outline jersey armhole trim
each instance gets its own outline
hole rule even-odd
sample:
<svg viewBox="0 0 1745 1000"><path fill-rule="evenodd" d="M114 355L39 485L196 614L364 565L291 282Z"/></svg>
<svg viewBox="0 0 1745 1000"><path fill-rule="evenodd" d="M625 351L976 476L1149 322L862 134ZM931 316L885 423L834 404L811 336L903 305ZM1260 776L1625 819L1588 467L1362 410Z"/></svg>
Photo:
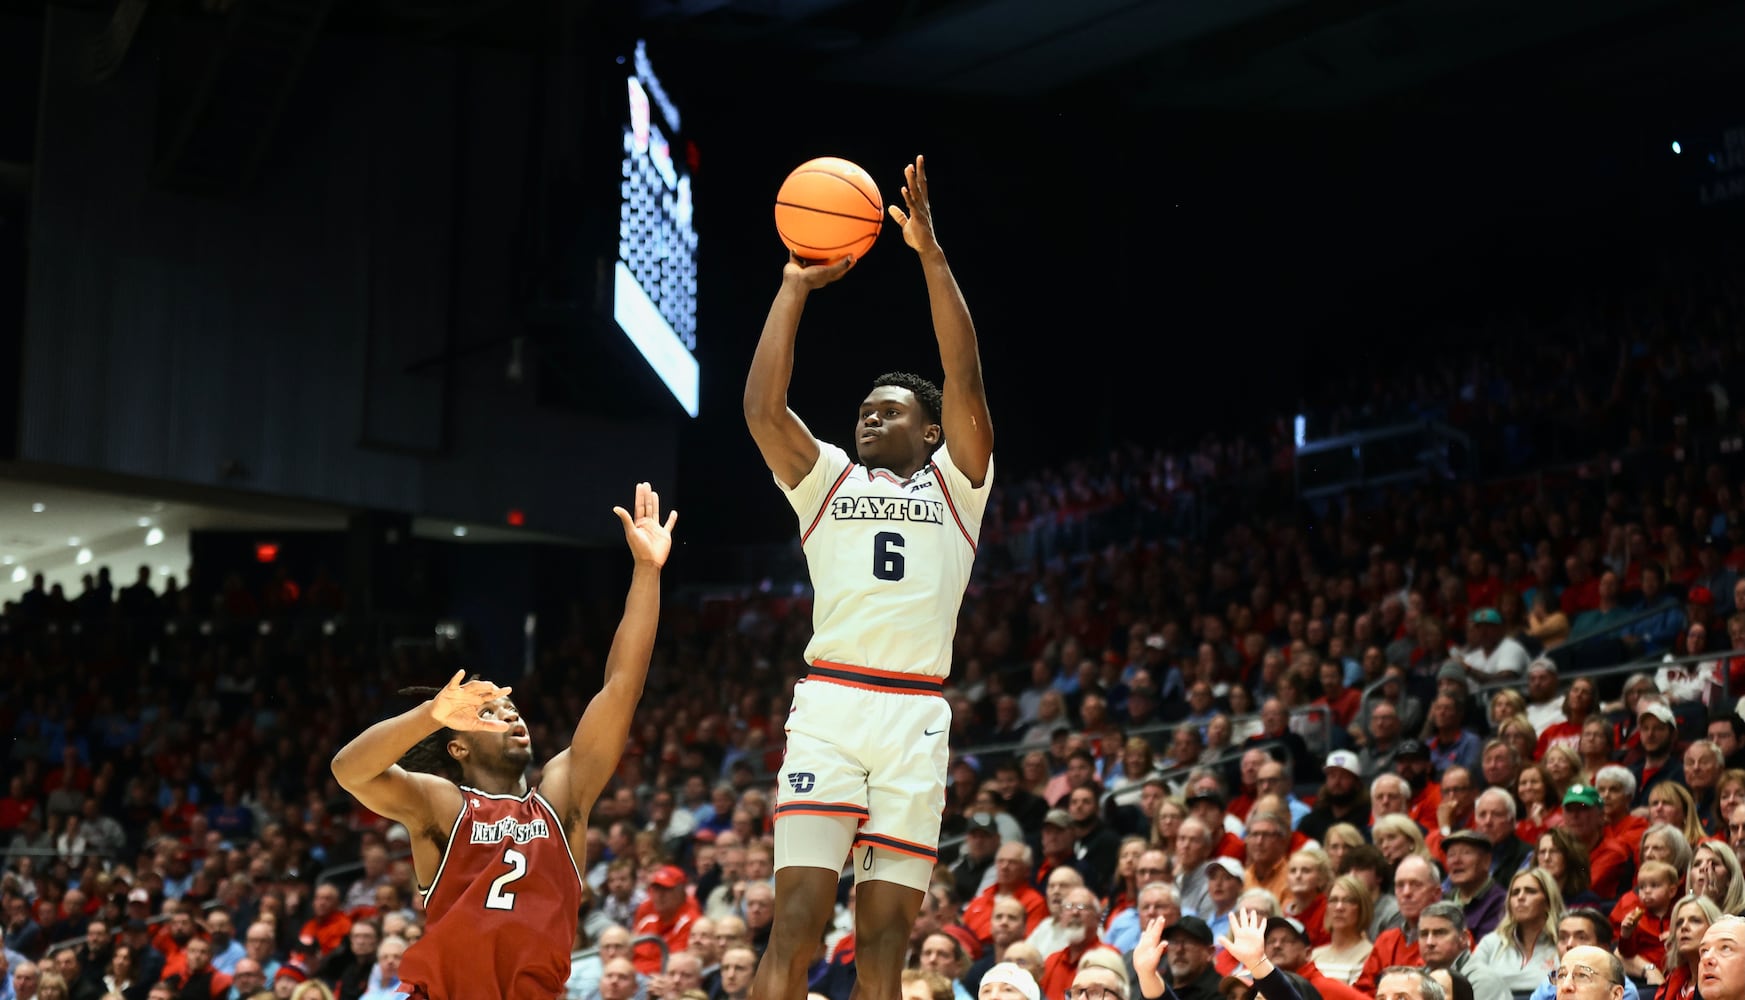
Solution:
<svg viewBox="0 0 1745 1000"><path fill-rule="evenodd" d="M457 837L460 833L461 823L468 810L467 791L461 787L461 807L452 826L448 841L444 848L440 863L429 887L420 890L424 898L427 908L439 883Z"/></svg>
<svg viewBox="0 0 1745 1000"><path fill-rule="evenodd" d="M964 538L971 548L972 554L978 552L976 540L970 534L962 521L946 481L946 477L935 461L933 464L935 472L935 480L938 485L955 522Z"/></svg>
<svg viewBox="0 0 1745 1000"><path fill-rule="evenodd" d="M554 824L554 828L560 832L565 853L571 863L572 869L585 898L588 893L588 888L569 844L567 833L561 818L555 809L543 795L538 790L534 790L531 795L552 817Z"/></svg>
<svg viewBox="0 0 1745 1000"><path fill-rule="evenodd" d="M818 526L829 507L836 493L852 472L855 467L854 463L850 463L833 484L820 505L816 514L808 527L802 534L801 540L803 547L811 534Z"/></svg>

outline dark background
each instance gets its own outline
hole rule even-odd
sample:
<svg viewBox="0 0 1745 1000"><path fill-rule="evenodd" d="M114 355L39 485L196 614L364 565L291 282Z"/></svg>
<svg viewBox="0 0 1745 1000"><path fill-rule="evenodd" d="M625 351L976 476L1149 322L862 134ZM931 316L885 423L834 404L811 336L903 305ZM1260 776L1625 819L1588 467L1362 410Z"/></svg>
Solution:
<svg viewBox="0 0 1745 1000"><path fill-rule="evenodd" d="M813 155L844 155L868 168L894 203L904 163L929 156L939 232L977 321L1005 476L1127 442L1163 446L1275 425L1354 369L1408 370L1439 350L1499 335L1495 318L1650 279L1670 266L1738 251L1739 205L1698 206L1702 161L1744 117L1739 4L1623 0L1615 4L1441 4L1425 0L1220 4L666 0L612 3L152 4L108 76L92 71L94 46L115 14L108 4L0 5L0 161L5 161L5 364L21 371L11 458L238 490L304 496L362 508L497 521L513 506L535 527L587 543L616 544L608 507L636 477L666 483L693 543L734 544L790 538L792 523L737 414L745 370L784 258L769 207L786 171ZM641 36L696 145L703 417L689 422L587 308L586 259L610 201L620 83L609 60ZM918 267L893 225L851 276L811 299L790 400L818 435L839 440L872 375L895 367L939 374Z"/></svg>

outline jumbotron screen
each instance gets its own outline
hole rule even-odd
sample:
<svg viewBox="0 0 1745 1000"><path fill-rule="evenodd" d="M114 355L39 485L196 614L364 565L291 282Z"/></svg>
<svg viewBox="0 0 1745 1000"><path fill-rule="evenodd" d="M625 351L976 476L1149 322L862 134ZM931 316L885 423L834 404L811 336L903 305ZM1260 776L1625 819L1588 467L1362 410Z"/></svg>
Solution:
<svg viewBox="0 0 1745 1000"><path fill-rule="evenodd" d="M622 128L618 249L613 278L613 318L690 417L699 414L699 366L695 357L698 278L698 239L694 223L692 184L694 150L683 139L681 115L653 70L644 41L638 40L632 56L618 58L625 67L625 110Z"/></svg>

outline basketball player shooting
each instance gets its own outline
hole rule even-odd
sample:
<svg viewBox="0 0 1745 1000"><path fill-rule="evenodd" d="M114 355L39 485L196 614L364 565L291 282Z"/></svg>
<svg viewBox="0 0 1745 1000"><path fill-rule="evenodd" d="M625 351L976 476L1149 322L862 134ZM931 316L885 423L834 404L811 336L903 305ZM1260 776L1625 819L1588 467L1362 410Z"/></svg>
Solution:
<svg viewBox="0 0 1745 1000"><path fill-rule="evenodd" d="M835 902L837 882L851 851L856 880L856 997L897 998L909 933L935 865L948 759L949 708L942 695L959 607L969 579L992 476L992 432L973 321L935 234L924 159L905 169L904 206L888 210L922 265L944 377L943 391L907 372L880 376L860 405L854 428L856 457L817 439L786 405L798 326L808 294L845 276L854 259L810 267L791 256L758 342L745 390L744 411L751 434L797 516L815 594L813 637L803 654L809 668L792 701L775 811L776 910L771 935L751 990L754 1000L804 1000L808 967Z"/></svg>
<svg viewBox="0 0 1745 1000"><path fill-rule="evenodd" d="M371 811L404 824L412 835L413 859L427 914L427 932L404 955L399 976L414 998L548 1000L563 996L583 889L579 865L585 862L587 820L597 797L616 769L645 680L658 624L661 568L669 555L676 511L660 522L658 495L644 482L635 489L634 514L615 507L635 563L625 609L606 662L602 689L589 703L568 746L545 765L540 787L530 792L525 778L534 750L509 688L478 680L464 682L462 670L422 705L368 729L337 753L331 769L341 785Z"/></svg>

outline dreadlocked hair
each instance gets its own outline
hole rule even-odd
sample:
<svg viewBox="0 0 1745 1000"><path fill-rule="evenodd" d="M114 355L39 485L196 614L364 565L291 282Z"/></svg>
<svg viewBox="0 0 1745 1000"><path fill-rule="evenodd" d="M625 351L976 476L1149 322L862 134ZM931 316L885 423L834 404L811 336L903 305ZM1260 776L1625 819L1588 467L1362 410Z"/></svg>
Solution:
<svg viewBox="0 0 1745 1000"><path fill-rule="evenodd" d="M941 423L942 403L942 392L939 386L924 377L912 373L898 371L884 374L874 380L873 387L892 386L908 390L913 393L923 409L929 423L937 424Z"/></svg>
<svg viewBox="0 0 1745 1000"><path fill-rule="evenodd" d="M447 744L456 736L456 731L444 725L414 745L398 761L399 765L406 770L437 775L459 784L463 777L459 763L448 753ZM402 688L398 693L404 696L428 698L440 692L441 688L422 686Z"/></svg>

